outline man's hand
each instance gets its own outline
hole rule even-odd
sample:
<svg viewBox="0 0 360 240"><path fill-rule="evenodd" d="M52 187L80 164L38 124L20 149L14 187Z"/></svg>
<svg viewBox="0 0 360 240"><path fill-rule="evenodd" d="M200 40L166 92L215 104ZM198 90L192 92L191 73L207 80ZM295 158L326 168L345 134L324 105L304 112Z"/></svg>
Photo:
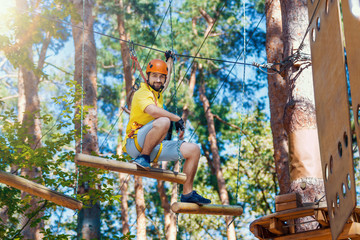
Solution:
<svg viewBox="0 0 360 240"><path fill-rule="evenodd" d="M165 52L165 53L166 63L170 57L171 58L172 58L174 62L176 60L175 55L171 50L169 50Z"/></svg>
<svg viewBox="0 0 360 240"><path fill-rule="evenodd" d="M185 130L185 127L184 122L182 118L180 118L180 120L176 122L175 123L176 131L180 131L178 130L183 131Z"/></svg>

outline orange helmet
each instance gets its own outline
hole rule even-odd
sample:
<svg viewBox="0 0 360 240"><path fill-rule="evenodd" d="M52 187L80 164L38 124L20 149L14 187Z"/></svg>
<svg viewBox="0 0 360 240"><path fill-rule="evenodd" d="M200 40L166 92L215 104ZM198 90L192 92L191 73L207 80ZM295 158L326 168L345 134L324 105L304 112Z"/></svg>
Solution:
<svg viewBox="0 0 360 240"><path fill-rule="evenodd" d="M165 62L159 59L152 59L147 66L146 70L146 74L150 73L151 72L160 73L166 75L168 74L168 70L167 66Z"/></svg>

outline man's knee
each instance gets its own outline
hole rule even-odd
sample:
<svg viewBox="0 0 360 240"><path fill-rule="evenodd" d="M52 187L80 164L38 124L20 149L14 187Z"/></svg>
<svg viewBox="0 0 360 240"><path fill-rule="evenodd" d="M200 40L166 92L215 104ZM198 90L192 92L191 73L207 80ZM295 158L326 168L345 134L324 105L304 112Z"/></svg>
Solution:
<svg viewBox="0 0 360 240"><path fill-rule="evenodd" d="M169 118L165 117L162 117L155 119L153 123L153 128L157 128L166 129L166 131L169 129L170 125L171 122Z"/></svg>
<svg viewBox="0 0 360 240"><path fill-rule="evenodd" d="M200 157L200 150L199 146L193 143L186 143L186 142L181 145L181 151L185 159L191 156L195 156Z"/></svg>

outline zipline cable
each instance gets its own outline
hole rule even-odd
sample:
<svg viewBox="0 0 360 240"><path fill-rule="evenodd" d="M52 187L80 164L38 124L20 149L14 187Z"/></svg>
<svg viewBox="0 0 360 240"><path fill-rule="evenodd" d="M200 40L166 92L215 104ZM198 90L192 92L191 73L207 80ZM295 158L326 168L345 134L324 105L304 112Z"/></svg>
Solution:
<svg viewBox="0 0 360 240"><path fill-rule="evenodd" d="M166 51L144 45L139 43L133 42L116 37L113 36L108 34L103 33L89 29L85 28L84 31L92 32L95 34L110 38L130 44L130 43L136 46L148 49L154 51L162 53L165 53ZM230 60L218 59L207 57L196 56L183 54L173 53L177 57L189 58L205 60L221 62L232 64L244 65L243 64L245 63L233 61ZM46 19L47 19L51 21L56 21L56 22L64 24L71 27L76 28L82 29L81 27L72 24L63 20L60 20L55 18L44 16L39 16ZM250 63L246 63L246 65L256 67L254 64Z"/></svg>

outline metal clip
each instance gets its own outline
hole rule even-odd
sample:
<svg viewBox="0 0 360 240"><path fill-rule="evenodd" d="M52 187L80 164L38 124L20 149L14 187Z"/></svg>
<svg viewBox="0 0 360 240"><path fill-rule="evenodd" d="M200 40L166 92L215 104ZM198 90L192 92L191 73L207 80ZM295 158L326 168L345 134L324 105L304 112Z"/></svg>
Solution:
<svg viewBox="0 0 360 240"><path fill-rule="evenodd" d="M129 45L130 53L132 56L136 57L136 54L134 46L134 42L133 41L129 41Z"/></svg>

